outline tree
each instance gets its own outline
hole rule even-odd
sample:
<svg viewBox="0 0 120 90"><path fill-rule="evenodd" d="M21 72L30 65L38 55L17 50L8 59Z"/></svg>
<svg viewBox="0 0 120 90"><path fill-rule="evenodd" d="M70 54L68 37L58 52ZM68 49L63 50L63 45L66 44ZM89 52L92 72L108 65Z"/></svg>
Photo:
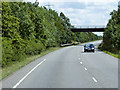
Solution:
<svg viewBox="0 0 120 90"><path fill-rule="evenodd" d="M2 33L3 31L2 36L3 36L2 41L3 41L2 46L3 47L2 51L3 59L2 63L3 65L7 65L8 62L18 60L18 61L20 60L22 55L24 55L23 51L24 52L22 47L24 46L22 43L22 39L19 32L19 19L14 16L11 10L8 2L3 2L2 5L3 9L2 7L2 20L3 18L2 23Z"/></svg>
<svg viewBox="0 0 120 90"><path fill-rule="evenodd" d="M114 10L112 10L114 11L110 13L111 17L111 18L108 23L104 33L103 40L103 49L116 53L118 53L118 50L120 50L120 33L119 35L120 31L120 7L118 7L118 11Z"/></svg>

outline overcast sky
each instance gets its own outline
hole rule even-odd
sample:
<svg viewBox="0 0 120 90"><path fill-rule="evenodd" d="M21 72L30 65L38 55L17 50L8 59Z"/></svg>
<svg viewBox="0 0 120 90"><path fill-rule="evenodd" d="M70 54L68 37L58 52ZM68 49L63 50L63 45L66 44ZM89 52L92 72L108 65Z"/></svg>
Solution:
<svg viewBox="0 0 120 90"><path fill-rule="evenodd" d="M112 10L117 10L118 6L118 0L38 0L36 1L39 1L39 6L44 6L48 4L50 4L52 9L56 10L58 13L62 12L69 18L72 25L79 26L105 26L108 22L108 21L110 18L110 12L114 11ZM35 2L36 0L28 0L31 2ZM97 33L98 35L102 35L102 33Z"/></svg>

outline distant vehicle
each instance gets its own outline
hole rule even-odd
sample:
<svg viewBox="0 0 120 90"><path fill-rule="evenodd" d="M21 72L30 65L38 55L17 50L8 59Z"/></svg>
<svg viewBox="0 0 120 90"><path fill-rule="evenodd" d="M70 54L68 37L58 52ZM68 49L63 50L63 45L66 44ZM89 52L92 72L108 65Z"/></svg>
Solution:
<svg viewBox="0 0 120 90"><path fill-rule="evenodd" d="M94 45L92 44L85 44L84 47L84 52L90 52L88 51L93 52L95 51Z"/></svg>

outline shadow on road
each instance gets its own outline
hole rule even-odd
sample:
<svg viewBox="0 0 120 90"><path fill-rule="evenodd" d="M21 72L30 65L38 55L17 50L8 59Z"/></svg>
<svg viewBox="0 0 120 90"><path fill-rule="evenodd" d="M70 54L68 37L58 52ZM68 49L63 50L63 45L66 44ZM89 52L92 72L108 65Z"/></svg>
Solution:
<svg viewBox="0 0 120 90"><path fill-rule="evenodd" d="M81 53L90 53L88 54L92 53L103 52L97 48L96 47L94 52L89 52L91 51L87 52L81 51Z"/></svg>
<svg viewBox="0 0 120 90"><path fill-rule="evenodd" d="M89 52L91 51L87 52L81 51L81 53L95 53L93 52Z"/></svg>

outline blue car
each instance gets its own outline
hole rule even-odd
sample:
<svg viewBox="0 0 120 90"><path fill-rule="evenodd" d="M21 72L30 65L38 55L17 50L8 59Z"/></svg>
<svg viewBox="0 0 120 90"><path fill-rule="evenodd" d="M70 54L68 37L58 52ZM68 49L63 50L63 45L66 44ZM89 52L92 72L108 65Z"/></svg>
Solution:
<svg viewBox="0 0 120 90"><path fill-rule="evenodd" d="M84 52L94 52L95 50L94 45L92 44L85 44L84 47Z"/></svg>

